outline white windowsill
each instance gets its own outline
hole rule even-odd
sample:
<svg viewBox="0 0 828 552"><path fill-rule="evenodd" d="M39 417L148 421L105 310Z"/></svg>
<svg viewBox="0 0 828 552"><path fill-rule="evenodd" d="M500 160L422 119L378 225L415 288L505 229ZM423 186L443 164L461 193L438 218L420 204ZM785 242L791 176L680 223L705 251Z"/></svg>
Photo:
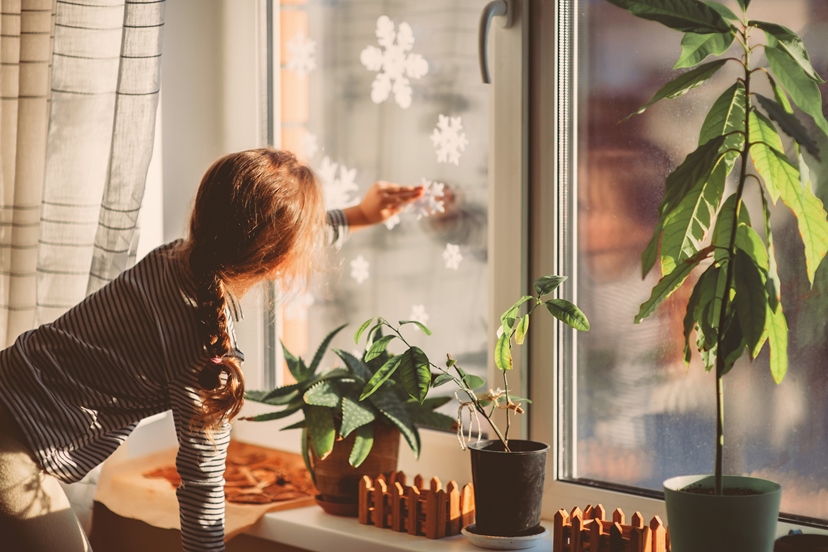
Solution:
<svg viewBox="0 0 828 552"><path fill-rule="evenodd" d="M298 509L268 513L245 533L255 537L317 552L329 552L333 550L358 550L362 552L405 551L418 552L468 552L481 550L470 543L463 535L459 535L436 540L361 524L354 518L346 518L326 514L317 505ZM537 552L547 552L552 550L552 521L544 521L543 525L549 533L530 550Z"/></svg>

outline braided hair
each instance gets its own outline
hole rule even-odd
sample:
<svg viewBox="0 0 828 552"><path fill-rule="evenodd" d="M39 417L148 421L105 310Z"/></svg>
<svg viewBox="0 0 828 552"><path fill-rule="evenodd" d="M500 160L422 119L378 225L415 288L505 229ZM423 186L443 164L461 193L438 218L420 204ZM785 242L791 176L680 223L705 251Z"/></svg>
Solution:
<svg viewBox="0 0 828 552"><path fill-rule="evenodd" d="M321 189L312 171L288 152L264 148L227 155L214 163L204 176L198 190L190 222L189 236L183 248L195 285L196 301L205 348L209 358L198 375L202 399L202 414L194 423L208 430L215 429L238 414L243 404L244 376L228 332L227 297L230 292L244 290L266 279L278 278L280 284L288 287L306 282L321 241L325 218Z"/></svg>

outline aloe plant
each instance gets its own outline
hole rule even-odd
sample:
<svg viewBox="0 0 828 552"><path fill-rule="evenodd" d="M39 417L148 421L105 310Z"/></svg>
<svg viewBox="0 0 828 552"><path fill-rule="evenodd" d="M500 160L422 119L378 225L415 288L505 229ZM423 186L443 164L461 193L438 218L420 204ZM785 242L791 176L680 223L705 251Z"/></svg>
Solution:
<svg viewBox="0 0 828 552"><path fill-rule="evenodd" d="M720 3L695 0L607 0L635 15L683 32L682 51L674 69L692 68L665 85L633 115L638 115L660 99L679 97L702 84L727 64L737 64L741 73L713 104L702 125L697 147L667 178L654 236L641 256L644 276L656 265L662 276L635 319L638 323L653 313L657 306L678 289L695 269L701 272L690 297L684 318L685 362L690 363L692 331L696 331L696 345L708 371L715 370L717 405L715 475L717 495L722 493L724 427L723 378L746 352L752 361L767 343L772 377L779 384L787 370L787 324L781 299L769 205L781 200L795 215L804 247L806 273L811 284L828 248L828 217L821 201L813 193L804 151L819 161L819 151L811 132L828 133L828 123L823 114L819 84L824 82L814 69L800 36L780 24L748 19L749 0L738 0L741 16ZM743 200L749 185L761 196L762 214L752 218ZM756 92L757 78L768 82L773 98ZM735 192L726 196L726 181L735 168ZM766 66L753 63L759 48L765 53ZM780 131L793 139L793 146L787 153ZM710 56L727 56L701 63ZM736 56L729 55L732 46L739 52Z"/></svg>
<svg viewBox="0 0 828 552"><path fill-rule="evenodd" d="M343 350L333 349L346 366L319 373L321 362L333 339L346 325L331 331L320 344L309 365L300 357L295 356L282 344L287 367L297 382L271 390L246 392L245 399L283 408L276 411L240 419L259 422L281 419L301 411L305 418L281 430L302 429L302 454L308 471L313 475L310 446L318 459L324 459L330 454L337 439L345 439L354 432L355 436L348 463L357 468L368 457L373 445L374 425L380 423L397 427L417 458L420 451L419 426L447 430L453 429L454 419L434 411L451 399L446 397L417 401L408 396L404 389L403 382L396 378L386 378L369 401L360 401L360 394L366 383L374 377L379 367L394 358L387 351L368 357L358 358Z"/></svg>
<svg viewBox="0 0 828 552"><path fill-rule="evenodd" d="M456 425L461 446L466 446L463 437L463 412L468 411L471 425L476 421L480 430L479 417L483 417L490 428L503 445L505 451L509 451L509 433L512 413L523 413L522 403L532 401L512 394L509 388L507 374L513 368L512 344L520 345L524 343L529 328L530 316L538 307L544 307L553 317L580 331L589 331L589 322L583 312L573 303L564 299L547 298L566 280L565 276L548 275L537 279L533 286L538 296L524 295L501 315L498 340L494 352L495 364L502 373L504 388L476 391L485 386L485 380L462 369L448 353L445 368L433 363L422 349L409 343L401 331L402 326L414 325L428 335L432 334L431 330L418 321L406 320L394 325L381 317L373 317L365 321L355 333L354 340L357 345L364 333L368 344L365 359L369 360L385 354L390 344L396 340L405 346L405 352L387 360L366 383L360 395L360 400L370 400L388 378L399 374L405 390L413 400L424 403L430 389L452 382L457 388L459 405ZM494 422L493 415L496 409L506 410L506 426L503 432ZM391 333L382 336L382 328L388 328Z"/></svg>

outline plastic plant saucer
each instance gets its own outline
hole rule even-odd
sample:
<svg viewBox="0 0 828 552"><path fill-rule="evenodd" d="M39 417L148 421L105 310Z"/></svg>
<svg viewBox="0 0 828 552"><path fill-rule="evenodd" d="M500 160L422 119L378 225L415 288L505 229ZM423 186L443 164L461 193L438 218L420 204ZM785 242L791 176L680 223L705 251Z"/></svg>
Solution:
<svg viewBox="0 0 828 552"><path fill-rule="evenodd" d="M537 532L529 535L511 537L482 535L475 532L476 524L471 524L460 530L472 544L480 548L500 550L511 550L526 549L534 547L548 532L544 527L539 526Z"/></svg>

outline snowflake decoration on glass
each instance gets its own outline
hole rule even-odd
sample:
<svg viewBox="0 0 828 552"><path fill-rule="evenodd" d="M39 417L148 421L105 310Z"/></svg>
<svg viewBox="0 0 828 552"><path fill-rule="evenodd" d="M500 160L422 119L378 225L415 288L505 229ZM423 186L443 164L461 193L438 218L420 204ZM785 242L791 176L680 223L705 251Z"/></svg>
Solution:
<svg viewBox="0 0 828 552"><path fill-rule="evenodd" d="M357 258L351 261L351 277L355 279L360 285L369 278L369 263L361 254Z"/></svg>
<svg viewBox="0 0 828 552"><path fill-rule="evenodd" d="M389 229L387 230L391 230L401 222L401 220L399 214L394 214L386 220L384 224Z"/></svg>
<svg viewBox="0 0 828 552"><path fill-rule="evenodd" d="M459 269L459 265L463 257L459 249L459 245L452 244L448 243L442 255L445 263L445 267L449 269L457 270Z"/></svg>
<svg viewBox="0 0 828 552"><path fill-rule="evenodd" d="M315 303L315 299L313 295L309 293L305 293L295 298L285 305L284 316L286 320L297 321L303 321L307 320L307 309Z"/></svg>
<svg viewBox="0 0 828 552"><path fill-rule="evenodd" d="M372 101L378 104L386 101L393 90L395 102L401 107L405 109L411 105L412 90L408 79L418 79L428 73L428 62L419 54L411 53L414 43L413 31L407 22L400 23L396 31L394 22L384 14L378 18L376 30L379 46L368 46L360 53L360 61L368 70L378 72L372 84L371 97Z"/></svg>
<svg viewBox="0 0 828 552"><path fill-rule="evenodd" d="M316 43L302 34L296 34L287 44L287 48L289 56L286 67L289 70L299 74L305 74L313 71L316 67L315 52L316 54Z"/></svg>
<svg viewBox="0 0 828 552"><path fill-rule="evenodd" d="M410 210L411 208L419 221L425 216L430 216L437 212L445 212L443 197L444 197L444 184L439 182L431 181L422 177L421 184L424 189L423 195L412 203L410 205Z"/></svg>
<svg viewBox="0 0 828 552"><path fill-rule="evenodd" d="M314 133L306 132L302 138L301 145L302 153L306 159L312 159L315 155L319 149L317 136Z"/></svg>
<svg viewBox="0 0 828 552"><path fill-rule="evenodd" d="M437 155L437 159L439 163L452 163L459 166L460 156L468 144L468 141L462 127L461 117L450 117L440 114L438 117L438 123L431 136L431 140Z"/></svg>
<svg viewBox="0 0 828 552"><path fill-rule="evenodd" d="M430 317L426 312L424 305L420 304L412 305L411 313L408 318L410 320L419 322L426 325Z"/></svg>
<svg viewBox="0 0 828 552"><path fill-rule="evenodd" d="M325 156L317 172L323 185L325 200L327 209L340 209L352 206L358 202L358 198L351 198L350 193L358 191L358 187L355 183L356 169L348 169L343 165L332 162L329 157ZM339 173L339 177L337 179L337 169Z"/></svg>

